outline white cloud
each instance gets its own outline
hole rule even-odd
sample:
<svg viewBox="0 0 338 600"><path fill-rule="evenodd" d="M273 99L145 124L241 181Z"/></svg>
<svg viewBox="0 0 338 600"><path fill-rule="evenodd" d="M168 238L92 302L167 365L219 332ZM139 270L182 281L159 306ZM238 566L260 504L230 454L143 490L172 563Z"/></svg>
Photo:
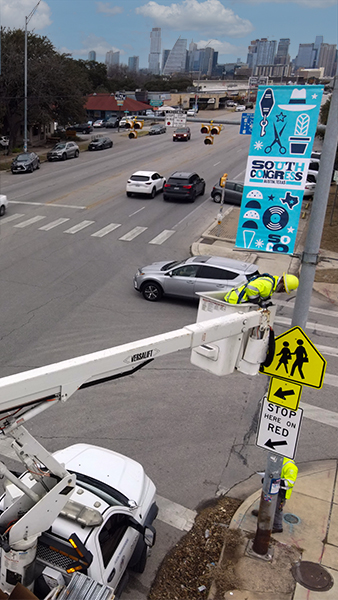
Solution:
<svg viewBox="0 0 338 600"><path fill-rule="evenodd" d="M89 34L91 35L84 37L81 43L82 45L81 49L76 49L70 50L66 48L60 48L59 51L60 52L68 53L77 56L82 56L86 58L88 57L88 52L92 50L96 52L98 58L105 58L106 53L111 50L116 51L120 51L121 55L125 54L124 50L111 45L102 37L95 36L94 34Z"/></svg>
<svg viewBox="0 0 338 600"><path fill-rule="evenodd" d="M102 13L104 13L110 15L114 15L119 14L123 12L123 8L119 6L114 6L110 5L107 1L106 3L99 1L100 2L96 2L97 8L97 12Z"/></svg>
<svg viewBox="0 0 338 600"><path fill-rule="evenodd" d="M37 0L2 0L1 9L1 23L3 27L7 27L11 29L25 29L25 17L28 17L31 12L37 4ZM29 30L40 30L52 24L50 16L51 14L51 10L47 3L42 0L29 22L28 27Z"/></svg>
<svg viewBox="0 0 338 600"><path fill-rule="evenodd" d="M273 4L271 3L280 4L284 4L288 3L292 4L298 4L305 7L313 9L320 9L327 8L332 6L336 6L338 0L240 0L241 2L249 4L259 4L266 3Z"/></svg>
<svg viewBox="0 0 338 600"><path fill-rule="evenodd" d="M207 0L200 2L196 0L184 0L180 3L176 3L168 6L161 5L154 1L150 1L144 5L136 8L136 13L149 18L153 19L156 25L177 30L183 29L186 31L201 31L222 36L243 36L252 31L253 27L249 20L241 18L234 13L232 9L225 8L219 0Z"/></svg>
<svg viewBox="0 0 338 600"><path fill-rule="evenodd" d="M200 40L197 44L198 49L205 48L207 46L212 48L216 51L221 55L226 54L238 55L239 50L238 47L228 42L222 42L218 40L213 39L209 40ZM247 53L247 48L246 51Z"/></svg>

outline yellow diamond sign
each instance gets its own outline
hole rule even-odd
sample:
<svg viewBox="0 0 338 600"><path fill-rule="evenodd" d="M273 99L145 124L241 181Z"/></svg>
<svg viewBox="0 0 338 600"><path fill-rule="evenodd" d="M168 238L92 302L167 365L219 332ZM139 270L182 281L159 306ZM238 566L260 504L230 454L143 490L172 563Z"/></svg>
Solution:
<svg viewBox="0 0 338 600"><path fill-rule="evenodd" d="M275 340L275 351L273 361L269 367L261 367L260 372L269 375L311 387L317 388L321 388L323 384L325 371L327 362L300 327L297 326L278 336Z"/></svg>

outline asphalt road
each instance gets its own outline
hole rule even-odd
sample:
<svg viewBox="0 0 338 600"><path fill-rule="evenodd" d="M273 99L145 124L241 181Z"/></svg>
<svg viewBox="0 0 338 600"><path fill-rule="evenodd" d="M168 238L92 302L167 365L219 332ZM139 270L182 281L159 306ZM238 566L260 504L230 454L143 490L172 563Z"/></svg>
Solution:
<svg viewBox="0 0 338 600"><path fill-rule="evenodd" d="M0 220L0 363L3 376L179 328L196 321L197 303L168 299L154 304L146 301L133 290L132 277L138 267L156 260L183 258L219 210L206 193L193 204L164 202L161 193L153 199L125 197L125 182L135 170L154 169L167 177L175 170L195 171L205 178L207 193L225 171L231 179L243 180L250 136L240 136L236 126L226 125L212 146L205 146L197 124L192 124L191 142L172 143L169 127L165 135L129 140L124 133L109 132L114 142L113 149L95 153L81 153L79 158L60 163L44 163L39 171L21 176L1 173L1 193L7 194L10 204L7 215ZM190 365L188 352L180 352L155 361L133 376L76 393L67 403L37 417L27 428L51 451L76 442L88 442L116 450L138 460L155 483L160 496L191 510L221 490L226 490L264 467L265 453L255 445L258 403L266 388L266 376L250 377L239 374L217 378ZM311 420L304 420L297 458L299 462L333 457L336 453L336 432L334 428ZM183 533L180 529L159 521L157 542L145 574L132 580L129 589L134 600L144 599L155 571L166 552ZM319 297L314 296L312 304L318 310L308 318L314 322L312 342L334 348L336 313ZM336 404L335 386L325 385L322 391L307 389L302 398L309 403L334 412ZM337 353L328 355L328 372L336 373ZM280 318L289 319L293 308L287 304L279 309ZM153 242L164 231L173 232L161 243ZM102 237L94 235L111 225L111 231ZM276 325L277 333L284 332L286 325Z"/></svg>

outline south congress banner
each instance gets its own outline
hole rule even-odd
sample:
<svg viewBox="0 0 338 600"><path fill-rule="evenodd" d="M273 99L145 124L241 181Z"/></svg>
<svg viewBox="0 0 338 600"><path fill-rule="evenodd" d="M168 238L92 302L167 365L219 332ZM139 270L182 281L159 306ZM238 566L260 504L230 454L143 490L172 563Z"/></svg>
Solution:
<svg viewBox="0 0 338 600"><path fill-rule="evenodd" d="M282 253L292 253L294 249L304 190L319 113L323 90L323 86L310 85L302 86L260 86L258 90L250 148L245 177L245 181L235 247L259 251Z"/></svg>

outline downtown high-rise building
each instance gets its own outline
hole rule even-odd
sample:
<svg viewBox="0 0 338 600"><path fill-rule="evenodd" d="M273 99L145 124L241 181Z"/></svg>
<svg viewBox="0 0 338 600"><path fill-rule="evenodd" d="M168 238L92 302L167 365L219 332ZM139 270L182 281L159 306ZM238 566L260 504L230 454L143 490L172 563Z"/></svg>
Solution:
<svg viewBox="0 0 338 600"><path fill-rule="evenodd" d="M317 36L314 43L303 43L299 45L298 53L295 59L295 69L304 68L310 68L310 69L318 67L318 61L320 52L320 48L323 42L323 36Z"/></svg>
<svg viewBox="0 0 338 600"><path fill-rule="evenodd" d="M337 57L337 45L333 44L322 43L320 47L319 54L317 62L317 68L324 68L324 76L331 77L335 76Z"/></svg>
<svg viewBox="0 0 338 600"><path fill-rule="evenodd" d="M160 66L161 44L161 28L153 28L150 34L150 40L151 38L150 47L150 51L148 63L149 71L154 74L160 74Z"/></svg>
<svg viewBox="0 0 338 600"><path fill-rule="evenodd" d="M266 38L261 38L260 40L258 39L252 41L248 48L247 63L249 68L253 70L258 66L273 65L276 53L277 41L275 40L270 41Z"/></svg>
<svg viewBox="0 0 338 600"><path fill-rule="evenodd" d="M186 68L187 50L187 39L179 38L176 42L173 47L170 51L167 59L164 65L163 70L163 75L169 75L175 73L185 72Z"/></svg>
<svg viewBox="0 0 338 600"><path fill-rule="evenodd" d="M278 43L277 52L274 59L274 64L279 65L288 65L290 61L289 50L290 43L290 39L288 38L281 38Z"/></svg>
<svg viewBox="0 0 338 600"><path fill-rule="evenodd" d="M89 61L96 61L96 53L93 49L92 51L89 51L88 58Z"/></svg>
<svg viewBox="0 0 338 600"><path fill-rule="evenodd" d="M139 56L133 56L128 58L128 68L130 71L137 72L139 71Z"/></svg>
<svg viewBox="0 0 338 600"><path fill-rule="evenodd" d="M120 56L120 52L111 50L106 53L106 57L105 61L107 66L107 68L115 66L119 66Z"/></svg>

